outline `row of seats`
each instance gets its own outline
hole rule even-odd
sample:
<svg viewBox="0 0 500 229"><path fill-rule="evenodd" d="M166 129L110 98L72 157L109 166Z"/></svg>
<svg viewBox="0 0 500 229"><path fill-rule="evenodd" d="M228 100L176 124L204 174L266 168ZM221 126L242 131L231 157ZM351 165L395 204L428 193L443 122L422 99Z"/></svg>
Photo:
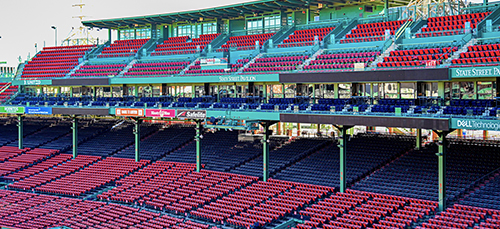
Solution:
<svg viewBox="0 0 500 229"><path fill-rule="evenodd" d="M244 50L255 49L257 40L259 43L259 48L261 48L267 40L271 38L275 33L267 33L263 34L257 34L251 35L237 36L229 37L231 38L216 51L223 52L228 52L230 48L235 48L238 50Z"/></svg>
<svg viewBox="0 0 500 229"><path fill-rule="evenodd" d="M328 35L331 31L335 29L335 27L328 27L326 28L319 28L311 29L297 30L295 31L284 40L283 39L283 44L279 44L278 47L282 48L286 47L305 46L309 46L315 44L315 42L319 42L323 41L324 37Z"/></svg>
<svg viewBox="0 0 500 229"><path fill-rule="evenodd" d="M50 228L65 227L78 229L82 228L110 228L114 229L125 228L156 228L154 229L166 228L183 229L181 228L200 229L209 229L209 225L185 219L132 207L117 204L71 198L42 195L4 190L0 190L0 201L10 206L16 206L0 209L0 225L11 228L20 228L24 229L39 228Z"/></svg>
<svg viewBox="0 0 500 229"><path fill-rule="evenodd" d="M420 32L416 34L416 38L424 37L447 36L452 35L456 35L465 33L465 23L468 22L470 23L470 29L475 29L478 23L480 22L492 12L482 12L484 13L479 13L465 14L449 16L433 17L428 19L426 27L422 28Z"/></svg>
<svg viewBox="0 0 500 229"><path fill-rule="evenodd" d="M136 54L141 47L149 41L149 39L136 39L132 40L119 40L115 41L108 47L104 47L102 52L97 56L100 58L123 57L132 56Z"/></svg>
<svg viewBox="0 0 500 229"><path fill-rule="evenodd" d="M193 53L204 50L206 46L212 42L216 38L221 34L204 34L197 38L191 39L187 36L179 37L171 37L164 41L163 44L157 45L156 49L151 55L155 56L160 55L167 55L184 54Z"/></svg>
<svg viewBox="0 0 500 229"><path fill-rule="evenodd" d="M45 48L31 60L26 64L23 70L22 78L52 78L63 77L79 64L79 59L83 57L90 50L96 46L90 45L88 46L66 46Z"/></svg>

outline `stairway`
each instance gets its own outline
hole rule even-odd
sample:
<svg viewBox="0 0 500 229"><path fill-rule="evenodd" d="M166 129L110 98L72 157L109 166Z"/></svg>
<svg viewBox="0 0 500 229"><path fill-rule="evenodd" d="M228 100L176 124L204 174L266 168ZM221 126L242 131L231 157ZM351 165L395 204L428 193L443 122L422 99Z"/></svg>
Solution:
<svg viewBox="0 0 500 229"><path fill-rule="evenodd" d="M184 75L186 71L190 69L190 67L195 65L202 57L199 57L197 58L184 68L178 75Z"/></svg>
<svg viewBox="0 0 500 229"><path fill-rule="evenodd" d="M311 56L300 65L297 67L297 71L302 71L304 67L304 66L309 65L311 61L316 60L317 56L321 55L322 53L323 55L324 49L320 49L317 51Z"/></svg>
<svg viewBox="0 0 500 229"><path fill-rule="evenodd" d="M83 66L88 63L88 60L86 60L82 62L74 68L68 73L64 76L66 77L70 77L73 74Z"/></svg>
<svg viewBox="0 0 500 229"><path fill-rule="evenodd" d="M470 41L463 46L457 51L449 58L444 61L443 62L442 66L450 66L452 61L452 60L457 59L459 58L461 53L464 53L468 51L468 47L471 46L476 45L478 42L477 38L472 38Z"/></svg>
<svg viewBox="0 0 500 229"><path fill-rule="evenodd" d="M133 66L137 61L137 59L133 59L132 61L128 63L126 67L117 75L114 77L121 77L127 72L128 72L129 69L133 67Z"/></svg>
<svg viewBox="0 0 500 229"><path fill-rule="evenodd" d="M389 56L391 51L398 49L399 45L394 42L389 48L388 48L380 55L370 64L370 67L375 68L377 67L378 63L382 63L384 60L384 58Z"/></svg>
<svg viewBox="0 0 500 229"><path fill-rule="evenodd" d="M245 68L249 67L250 64L255 63L255 60L262 57L264 54L262 53L260 53L253 58L247 63L242 67L239 69L238 69L237 73L242 73L244 69L247 69Z"/></svg>

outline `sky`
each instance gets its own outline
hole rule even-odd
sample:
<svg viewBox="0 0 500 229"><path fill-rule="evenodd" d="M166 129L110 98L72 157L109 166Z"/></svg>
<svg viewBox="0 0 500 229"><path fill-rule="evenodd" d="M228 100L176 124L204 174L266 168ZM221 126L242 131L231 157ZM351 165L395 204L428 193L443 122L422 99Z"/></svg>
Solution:
<svg viewBox="0 0 500 229"><path fill-rule="evenodd" d="M50 26L57 26L57 36L58 44L71 34L72 27L77 28L81 25L80 20L72 17L83 15L88 16L83 20L92 20L123 17L157 14L190 10L208 8L224 5L235 4L243 2L250 2L250 0L185 0L183 1L173 0L60 0L0 0L0 61L7 61L6 66L17 67L19 55L24 62L28 57L28 55L33 56L36 52L35 45L36 43L39 51L44 46L54 46L55 40L55 31ZM104 39L108 39L107 30L103 30L99 32L93 30L90 35ZM77 7L72 7L72 5L82 3L86 4L82 11ZM472 0L472 2L482 2L482 0Z"/></svg>

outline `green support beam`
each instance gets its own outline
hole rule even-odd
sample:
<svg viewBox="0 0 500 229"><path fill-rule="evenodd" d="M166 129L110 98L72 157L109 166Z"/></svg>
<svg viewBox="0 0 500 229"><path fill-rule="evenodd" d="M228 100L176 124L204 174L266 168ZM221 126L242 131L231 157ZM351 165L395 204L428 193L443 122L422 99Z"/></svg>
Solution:
<svg viewBox="0 0 500 229"><path fill-rule="evenodd" d="M446 136L451 132L443 131L435 131L437 134L439 138L438 145L438 153L435 154L438 156L438 176L439 190L438 205L439 211L444 211L446 208L446 191L447 187L446 182L446 169L447 171L446 162L446 155L448 142L446 138Z"/></svg>
<svg viewBox="0 0 500 229"><path fill-rule="evenodd" d="M389 0L384 0L384 16L387 17L389 16Z"/></svg>
<svg viewBox="0 0 500 229"><path fill-rule="evenodd" d="M196 120L196 134L195 138L196 144L196 171L199 172L201 171L201 141L202 137L201 132L202 125L201 124L201 120Z"/></svg>
<svg viewBox="0 0 500 229"><path fill-rule="evenodd" d="M18 130L18 145L19 149L23 149L24 148L23 143L23 136L24 136L23 132L24 128L23 117L22 115L18 115L18 124L17 122Z"/></svg>
<svg viewBox="0 0 500 229"><path fill-rule="evenodd" d="M72 119L72 128L71 126L72 132L72 136L73 154L73 158L76 158L78 155L78 120L76 116L73 116Z"/></svg>
<svg viewBox="0 0 500 229"><path fill-rule="evenodd" d="M142 121L140 118L136 118L134 123L134 127L133 131L135 138L135 160L136 162L140 161L140 125Z"/></svg>
<svg viewBox="0 0 500 229"><path fill-rule="evenodd" d="M422 130L420 129L416 129L416 144L415 148L416 150L420 150L421 149L422 141Z"/></svg>
<svg viewBox="0 0 500 229"><path fill-rule="evenodd" d="M265 121L260 124L264 127L264 132L262 140L263 146L263 181L267 181L269 178L269 167L268 169L269 163L269 139L270 133L271 133L269 129L271 125L278 123L274 121Z"/></svg>
<svg viewBox="0 0 500 229"><path fill-rule="evenodd" d="M263 145L263 180L266 181L268 180L269 176L269 169L268 171L269 159L269 122L264 122L263 127L264 125L264 132L262 141Z"/></svg>
<svg viewBox="0 0 500 229"><path fill-rule="evenodd" d="M338 142L338 146L340 150L340 192L344 193L346 189L347 184L346 183L346 159L347 145L346 147L347 139L347 130L351 129L354 126L349 126L335 125L335 126L339 131Z"/></svg>

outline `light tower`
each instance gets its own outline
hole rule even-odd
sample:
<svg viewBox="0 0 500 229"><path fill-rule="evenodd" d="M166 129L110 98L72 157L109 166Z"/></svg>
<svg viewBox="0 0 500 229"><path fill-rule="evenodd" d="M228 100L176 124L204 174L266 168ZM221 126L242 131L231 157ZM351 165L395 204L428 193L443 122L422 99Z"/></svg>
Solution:
<svg viewBox="0 0 500 229"><path fill-rule="evenodd" d="M461 8L465 8L465 4L463 0L411 0L407 6L407 7L403 14L405 18L422 19L426 19L430 17L443 16L447 16L459 14Z"/></svg>
<svg viewBox="0 0 500 229"><path fill-rule="evenodd" d="M74 16L71 18L79 19L79 27L75 28L76 27L73 27L69 35L63 42L67 45L82 45L97 44L98 40L92 37L89 32L89 28L82 26L82 21L83 19L89 17L84 15L83 14L83 7L86 5L80 0L80 3L74 4L72 6L73 8L78 7L80 8L80 15Z"/></svg>

